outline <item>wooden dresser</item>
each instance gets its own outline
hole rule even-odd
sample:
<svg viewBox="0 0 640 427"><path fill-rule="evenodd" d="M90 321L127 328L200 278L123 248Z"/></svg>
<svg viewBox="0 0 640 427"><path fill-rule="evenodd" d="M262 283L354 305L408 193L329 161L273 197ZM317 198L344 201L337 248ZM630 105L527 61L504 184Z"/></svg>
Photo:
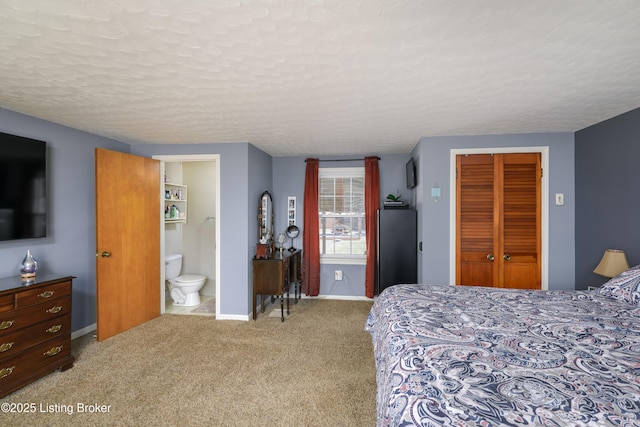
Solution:
<svg viewBox="0 0 640 427"><path fill-rule="evenodd" d="M35 380L59 368L64 371L73 366L74 358L71 354L71 316L72 276L47 275L42 274L29 281L22 281L20 276L0 280L0 397L5 396Z"/></svg>
<svg viewBox="0 0 640 427"><path fill-rule="evenodd" d="M272 296L272 302L274 296L279 296L281 305L281 320L284 321L284 295L286 292L287 298L287 314L289 314L289 296L290 284L296 285L296 303L298 298L298 283L300 282L301 260L301 250L296 250L293 252L285 251L281 252L276 250L271 258L265 259L253 258L253 319L255 320L257 315L256 304L257 294L261 295L261 312L265 311L265 296L268 295Z"/></svg>

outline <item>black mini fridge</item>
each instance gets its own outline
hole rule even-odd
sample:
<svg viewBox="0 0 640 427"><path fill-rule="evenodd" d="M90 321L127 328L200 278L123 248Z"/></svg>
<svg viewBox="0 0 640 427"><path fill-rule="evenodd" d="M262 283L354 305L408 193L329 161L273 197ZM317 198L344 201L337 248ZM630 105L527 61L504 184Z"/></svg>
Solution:
<svg viewBox="0 0 640 427"><path fill-rule="evenodd" d="M393 208L395 209L379 209L377 216L377 262L376 271L375 294L379 294L386 288L395 284L410 283L417 283L417 214L415 210L409 209Z"/></svg>

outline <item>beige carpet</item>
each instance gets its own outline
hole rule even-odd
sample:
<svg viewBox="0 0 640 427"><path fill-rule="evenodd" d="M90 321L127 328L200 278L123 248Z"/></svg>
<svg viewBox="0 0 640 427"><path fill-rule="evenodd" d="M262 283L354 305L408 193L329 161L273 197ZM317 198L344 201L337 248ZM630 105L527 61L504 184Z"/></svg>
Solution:
<svg viewBox="0 0 640 427"><path fill-rule="evenodd" d="M284 322L268 315L271 307L255 321L218 321L211 317L166 315L98 344L91 334L75 340L72 351L77 359L74 367L66 372L56 372L2 399L0 403L35 404L35 413L1 413L1 425L23 426L266 426L375 426L375 371L370 335L363 329L371 302L305 299L291 306L291 315ZM79 412L83 405L104 405L105 413Z"/></svg>

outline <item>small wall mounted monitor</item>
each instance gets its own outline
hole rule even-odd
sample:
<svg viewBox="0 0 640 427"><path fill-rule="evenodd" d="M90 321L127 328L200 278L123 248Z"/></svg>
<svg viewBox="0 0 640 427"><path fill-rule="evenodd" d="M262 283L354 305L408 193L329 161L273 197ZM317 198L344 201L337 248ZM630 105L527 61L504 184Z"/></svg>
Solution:
<svg viewBox="0 0 640 427"><path fill-rule="evenodd" d="M42 141L4 133L0 132L0 241L36 238L46 237L47 209L46 157L46 143Z"/></svg>
<svg viewBox="0 0 640 427"><path fill-rule="evenodd" d="M407 188L411 189L415 187L416 187L417 183L416 176L416 170L415 163L413 158L411 158L406 164L406 184Z"/></svg>

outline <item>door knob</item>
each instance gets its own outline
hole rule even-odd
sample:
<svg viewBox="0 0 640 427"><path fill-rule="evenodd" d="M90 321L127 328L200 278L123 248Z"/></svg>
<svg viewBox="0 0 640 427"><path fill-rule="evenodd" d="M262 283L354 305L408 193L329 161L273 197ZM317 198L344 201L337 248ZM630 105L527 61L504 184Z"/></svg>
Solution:
<svg viewBox="0 0 640 427"><path fill-rule="evenodd" d="M490 261L494 261L495 257L494 254L490 253L488 255L487 253L486 259Z"/></svg>
<svg viewBox="0 0 640 427"><path fill-rule="evenodd" d="M102 257L107 258L105 257L110 257L111 255L111 253L107 251L102 251L101 254Z"/></svg>
<svg viewBox="0 0 640 427"><path fill-rule="evenodd" d="M504 258L505 261L510 261L511 257L509 254L504 254L503 258Z"/></svg>

